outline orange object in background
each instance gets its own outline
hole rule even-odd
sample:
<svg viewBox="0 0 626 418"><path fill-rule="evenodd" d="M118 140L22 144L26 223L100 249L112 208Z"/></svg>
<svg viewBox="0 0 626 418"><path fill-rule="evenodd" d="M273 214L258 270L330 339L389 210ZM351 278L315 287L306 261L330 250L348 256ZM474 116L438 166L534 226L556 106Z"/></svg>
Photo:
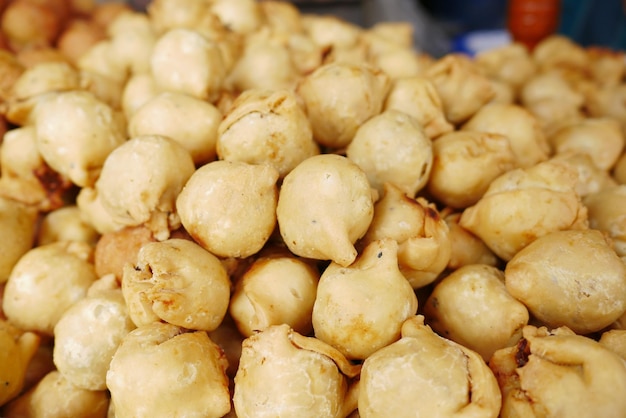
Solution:
<svg viewBox="0 0 626 418"><path fill-rule="evenodd" d="M560 7L560 0L510 0L508 7L507 25L510 33L514 41L524 43L530 50L544 38L556 32L559 23Z"/></svg>

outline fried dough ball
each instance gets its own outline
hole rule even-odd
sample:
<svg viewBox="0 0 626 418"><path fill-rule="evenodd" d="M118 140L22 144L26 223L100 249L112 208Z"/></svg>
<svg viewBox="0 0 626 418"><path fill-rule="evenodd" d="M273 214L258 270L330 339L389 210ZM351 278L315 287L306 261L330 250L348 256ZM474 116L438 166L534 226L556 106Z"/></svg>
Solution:
<svg viewBox="0 0 626 418"><path fill-rule="evenodd" d="M586 118L578 123L568 125L560 129L548 138L552 148L557 154L569 151L583 153L589 155L596 166L603 170L610 170L618 160L624 148L624 136L618 121L611 118Z"/></svg>
<svg viewBox="0 0 626 418"><path fill-rule="evenodd" d="M179 228L180 224L176 211L175 202L184 185L194 172L195 168L190 153L173 139L159 135L140 135L132 138L115 149L104 162L100 176L95 185L95 189L104 209L109 213L115 222L128 226L147 225L159 240L167 239L171 230Z"/></svg>
<svg viewBox="0 0 626 418"><path fill-rule="evenodd" d="M129 120L128 127L130 137L145 135L158 135L170 137L179 143L190 153L195 164L199 166L215 159L219 125L222 120L222 113L210 103L182 93L170 92L163 92L150 99L133 113Z"/></svg>
<svg viewBox="0 0 626 418"><path fill-rule="evenodd" d="M320 274L312 263L296 257L285 251L260 255L237 282L230 302L229 311L242 335L247 337L272 325L287 324L295 331L304 335L308 335L312 329L311 317L316 296L318 283Z"/></svg>
<svg viewBox="0 0 626 418"><path fill-rule="evenodd" d="M95 245L100 236L94 228L82 219L80 209L74 205L67 205L46 214L42 219L37 232L36 241L37 245L44 245L59 241L78 241L85 242L92 245Z"/></svg>
<svg viewBox="0 0 626 418"><path fill-rule="evenodd" d="M521 337L522 327L528 324L529 316L527 308L508 293L505 287L504 272L493 266L476 264L462 266L439 281L424 305L424 314L429 325L439 334L475 351L487 362L496 350L515 345Z"/></svg>
<svg viewBox="0 0 626 418"><path fill-rule="evenodd" d="M182 224L186 230L201 246L217 256L244 258L257 253L266 243L273 231L276 224L276 207L278 198L277 183L279 172L271 165L260 165L231 161L214 161L203 166L195 171L177 198L176 205Z"/></svg>
<svg viewBox="0 0 626 418"><path fill-rule="evenodd" d="M511 148L515 156L516 166L524 168L532 166L542 161L547 160L551 151L546 137L542 130L538 120L529 111L518 105L493 103L478 110L469 121L462 126L462 130L478 131L504 135L509 139Z"/></svg>
<svg viewBox="0 0 626 418"><path fill-rule="evenodd" d="M2 13L1 26L2 31L13 50L20 50L30 46L48 46L54 43L62 27L63 23L59 16L47 5L43 3L29 0L16 0L9 3L6 8Z"/></svg>
<svg viewBox="0 0 626 418"><path fill-rule="evenodd" d="M449 54L437 60L424 74L434 85L442 101L446 119L453 124L458 124L467 120L482 107L493 98L494 92L488 79L481 73L479 68L470 57L459 54Z"/></svg>
<svg viewBox="0 0 626 418"><path fill-rule="evenodd" d="M221 22L230 30L236 33L247 34L251 33L257 30L263 22L263 15L258 1L252 0L213 0L211 3L211 11L218 16Z"/></svg>
<svg viewBox="0 0 626 418"><path fill-rule="evenodd" d="M583 197L617 185L618 183L610 174L608 171L599 168L593 161L591 156L585 153L567 151L553 156L552 159L556 161L563 162L573 168L578 175L578 179L575 190L579 196Z"/></svg>
<svg viewBox="0 0 626 418"><path fill-rule="evenodd" d="M274 417L279 410L281 415L307 418L328 417L345 417L357 407L351 397L347 379L358 375L359 367L352 365L336 350L317 339L303 336L293 330L286 324L272 326L244 340L238 371L234 379L235 385L233 399L235 412L239 418L262 417Z"/></svg>
<svg viewBox="0 0 626 418"><path fill-rule="evenodd" d="M109 399L107 391L92 391L79 388L71 384L60 372L55 370L50 372L45 376L31 389L5 406L4 413L7 418L19 418L23 417L46 418L80 417L89 418L106 418L109 404Z"/></svg>
<svg viewBox="0 0 626 418"><path fill-rule="evenodd" d="M508 84L499 80L489 78L489 82L494 92L494 96L487 104L497 103L508 104L514 104L516 101L515 92L513 88Z"/></svg>
<svg viewBox="0 0 626 418"><path fill-rule="evenodd" d="M626 256L626 185L617 185L585 196L583 202L587 208L590 228L596 229L605 233L611 240L616 253L621 257Z"/></svg>
<svg viewBox="0 0 626 418"><path fill-rule="evenodd" d="M590 62L585 49L580 45L565 36L555 34L545 38L535 46L532 52L532 57L534 61L538 66L540 71L544 71L554 68L574 69L583 72L587 70Z"/></svg>
<svg viewBox="0 0 626 418"><path fill-rule="evenodd" d="M154 82L153 76L149 73L131 75L124 86L120 99L120 106L127 120L130 121L132 117L141 106L157 96L160 92Z"/></svg>
<svg viewBox="0 0 626 418"><path fill-rule="evenodd" d="M113 49L113 43L110 38L106 38L94 45L82 55L77 64L77 66L81 72L96 74L108 80L111 80L122 85L128 79L129 73L129 69L123 61L115 59L116 52Z"/></svg>
<svg viewBox="0 0 626 418"><path fill-rule="evenodd" d="M112 215L105 210L99 197L97 192L94 188L84 187L79 192L76 198L76 204L80 211L82 219L95 229L99 234L104 234L120 230L126 227L126 225L113 219Z"/></svg>
<svg viewBox="0 0 626 418"><path fill-rule="evenodd" d="M130 417L181 416L217 418L229 413L231 407L226 372L227 362L222 351L203 331L187 332L175 325L155 322L135 329L125 336L113 357L107 375L106 382L111 394L111 401L114 405L115 416L119 418Z"/></svg>
<svg viewBox="0 0 626 418"><path fill-rule="evenodd" d="M54 339L53 359L56 367L70 383L79 388L96 391L107 389L106 382L106 375L112 357L123 338L136 327L131 320L120 288L112 274L101 278L91 286L86 297L77 302L65 311L54 328ZM97 287L109 287L102 290Z"/></svg>
<svg viewBox="0 0 626 418"><path fill-rule="evenodd" d="M433 157L433 166L428 180L427 189L430 194L440 202L453 208L463 208L473 205L480 199L494 179L516 166L516 158L508 137L495 133L462 130L445 134L437 139L432 143Z"/></svg>
<svg viewBox="0 0 626 418"><path fill-rule="evenodd" d="M536 318L550 327L566 326L577 333L584 334L598 331L616 321L626 310L626 266L615 252L606 237L597 229L556 231L538 238L516 254L506 265L505 280L507 291L514 297L522 302Z"/></svg>
<svg viewBox="0 0 626 418"><path fill-rule="evenodd" d="M39 101L35 109L35 125L38 149L46 163L56 171L66 176L75 184L81 187L92 186L100 173L105 160L111 152L126 140L125 121L109 106L95 97L92 93L76 90L47 95Z"/></svg>
<svg viewBox="0 0 626 418"><path fill-rule="evenodd" d="M228 309L231 285L226 271L219 259L192 241L184 239L173 238L165 241L145 244L139 251L136 264L125 264L122 281L122 292L129 308L130 317L138 327L151 322L156 318L187 329L211 331L217 328L222 321Z"/></svg>
<svg viewBox="0 0 626 418"><path fill-rule="evenodd" d="M626 360L626 330L613 329L603 332L598 342L603 346L616 354L618 354L622 359Z"/></svg>
<svg viewBox="0 0 626 418"><path fill-rule="evenodd" d="M313 325L316 337L336 348L349 359L365 359L378 350L400 339L400 329L404 321L416 314L418 305L417 298L411 285L399 270L397 254L399 244L394 240L389 238L371 242L363 251L356 261L346 268L333 262L325 269L320 278L312 315Z"/></svg>
<svg viewBox="0 0 626 418"><path fill-rule="evenodd" d="M31 250L35 240L37 212L29 208L22 204L0 196L0 232L3 238L0 241L0 253L3 255L0 258L0 283L5 283L9 278L15 265L17 264L24 254Z"/></svg>
<svg viewBox="0 0 626 418"><path fill-rule="evenodd" d="M94 265L98 278L108 274L114 274L120 283L121 282L124 265L128 263L135 265L137 260L137 255L141 247L148 243L156 241L151 231L146 226L138 226L134 227L125 227L119 230L105 233L100 236L95 247L94 258Z"/></svg>
<svg viewBox="0 0 626 418"><path fill-rule="evenodd" d="M25 66L18 60L15 54L4 49L0 48L0 101L4 102L9 98L12 93L13 86L15 82L25 70Z"/></svg>
<svg viewBox="0 0 626 418"><path fill-rule="evenodd" d="M476 64L488 77L505 83L511 86L516 93L525 82L537 72L537 66L526 46L520 43L512 43L506 45L493 48L480 52L476 55L475 60Z"/></svg>
<svg viewBox="0 0 626 418"><path fill-rule="evenodd" d="M399 243L398 261L401 272L409 281L413 288L417 289L431 283L446 267L451 257L451 244L448 225L440 216L434 205L420 197L416 199L410 198L394 185L386 183L384 196L375 204L373 219L367 232L359 244L363 246L375 241L391 237Z"/></svg>
<svg viewBox="0 0 626 418"><path fill-rule="evenodd" d="M234 64L232 71L228 77L228 83L237 91L243 92L247 90L261 89L278 90L292 90L298 80L300 75L295 63L293 61L288 46L272 38L272 34L266 31L262 31L247 37L241 55Z"/></svg>
<svg viewBox="0 0 626 418"><path fill-rule="evenodd" d="M26 125L33 121L33 110L39 101L43 94L51 92L60 92L80 89L80 76L78 71L70 64L66 62L56 61L45 61L47 62L38 63L26 69L15 82L6 115L8 120L13 123L19 125Z"/></svg>
<svg viewBox="0 0 626 418"><path fill-rule="evenodd" d="M226 69L220 48L217 43L209 39L198 32L190 29L179 28L169 30L160 37L154 45L150 59L150 70L156 84L160 89L184 93L203 100L214 101L218 96L226 76Z"/></svg>
<svg viewBox="0 0 626 418"><path fill-rule="evenodd" d="M277 169L281 178L306 159L320 153L319 147L313 139L311 125L304 111L299 105L297 96L289 90L252 89L242 92L233 103L230 110L219 125L217 141L217 154L221 160L245 162L251 164L271 164Z"/></svg>
<svg viewBox="0 0 626 418"><path fill-rule="evenodd" d="M455 270L463 266L473 264L480 264L492 266L497 266L499 262L498 257L487 247L483 241L467 230L459 225L459 221L461 216L460 212L453 212L448 214L443 214L444 220L448 226L451 246L451 253L447 268L451 270Z"/></svg>
<svg viewBox="0 0 626 418"><path fill-rule="evenodd" d="M573 168L557 160L549 160L525 169L514 169L503 174L492 182L484 195L476 204L465 209L460 219L459 224L483 240L488 247L503 260L508 261L519 251L534 240L553 231L572 229L584 229L588 227L587 211L574 189L579 178Z"/></svg>
<svg viewBox="0 0 626 418"><path fill-rule="evenodd" d="M72 185L69 179L51 169L43 160L37 148L35 128L31 125L12 129L6 132L3 137L0 149L0 195L43 211L48 211L60 207L64 204L63 195Z"/></svg>
<svg viewBox="0 0 626 418"><path fill-rule="evenodd" d="M152 26L148 16L143 12L121 12L110 24L107 28L107 33L111 42L111 51L115 60L126 69L128 74L145 73L150 72L150 58L155 44L157 40L156 32Z"/></svg>
<svg viewBox="0 0 626 418"><path fill-rule="evenodd" d="M211 1L201 0L153 0L147 6L147 14L158 33L162 34L171 29L180 28L198 29L214 19L215 17L210 8Z"/></svg>
<svg viewBox="0 0 626 418"><path fill-rule="evenodd" d="M371 186L381 194L385 183L392 183L409 196L415 196L428 182L433 164L433 147L431 139L426 135L420 123L411 116L398 110L386 110L378 115L374 116L360 126L346 149L346 156L360 167L366 174Z"/></svg>
<svg viewBox="0 0 626 418"><path fill-rule="evenodd" d="M80 59L92 46L106 38L106 32L99 26L89 19L83 18L73 18L63 30L57 41L57 48L68 60L72 64L77 65Z"/></svg>
<svg viewBox="0 0 626 418"><path fill-rule="evenodd" d="M36 247L31 249L21 257L13 269L6 284L3 302L3 309L8 319L21 329L36 331L45 335L52 335L54 327L65 311L76 302L85 297L88 288L97 278L93 266L90 261L93 255L93 249L89 244L82 242L58 242Z"/></svg>
<svg viewBox="0 0 626 418"><path fill-rule="evenodd" d="M358 400L359 416L366 418L432 416L466 416L497 417L500 410L501 397L496 379L483 360L477 353L461 345L440 337L424 324L424 317L420 315L409 319L402 325L402 339L379 350L364 361L361 372Z"/></svg>
<svg viewBox="0 0 626 418"><path fill-rule="evenodd" d="M586 48L586 52L588 59L589 68L593 81L602 87L609 86L618 86L626 73L625 56L624 52L619 50L615 51L607 48L590 46Z"/></svg>
<svg viewBox="0 0 626 418"><path fill-rule="evenodd" d="M0 386L0 407L12 399L19 395L24 386L27 369L30 362L39 347L41 338L36 333L30 332L25 332L13 326L7 321L0 319L0 346L3 348L0 351L0 381L3 383Z"/></svg>
<svg viewBox="0 0 626 418"><path fill-rule="evenodd" d="M336 16L321 14L315 14L307 13L301 15L301 20L304 31L315 43L323 48L338 49L347 49L354 46L358 43L359 39L363 32L361 27Z"/></svg>
<svg viewBox="0 0 626 418"><path fill-rule="evenodd" d="M594 416L611 417L621 417L626 409L626 400L622 395L626 389L626 366L621 358L592 339L574 333L565 327L548 331L546 327L538 328L529 325L523 328L523 339L514 347L498 350L488 364L497 377L502 393L503 402L501 416L505 418L518 417L550 417L571 416L590 417Z"/></svg>
<svg viewBox="0 0 626 418"><path fill-rule="evenodd" d="M371 117L380 113L383 107L385 97L390 87L390 78L381 71L365 65L356 65L341 63L332 63L321 66L302 80L297 88L297 92L306 106L306 111L311 122L314 137L317 142L324 146L332 148L342 148L349 144L361 124Z"/></svg>
<svg viewBox="0 0 626 418"><path fill-rule="evenodd" d="M454 126L447 121L444 115L443 103L433 84L426 78L419 76L403 78L394 81L384 103L384 109L387 110L393 109L401 111L415 118L422 126L426 134L429 138L434 139L453 130Z"/></svg>
<svg viewBox="0 0 626 418"><path fill-rule="evenodd" d="M286 176L281 187L276 212L280 233L289 250L298 256L322 260L331 260L344 267L349 265L357 258L357 251L354 246L355 242L366 233L374 214L374 206L372 192L365 173L353 162L347 158L336 154L323 154L309 158L301 163Z"/></svg>

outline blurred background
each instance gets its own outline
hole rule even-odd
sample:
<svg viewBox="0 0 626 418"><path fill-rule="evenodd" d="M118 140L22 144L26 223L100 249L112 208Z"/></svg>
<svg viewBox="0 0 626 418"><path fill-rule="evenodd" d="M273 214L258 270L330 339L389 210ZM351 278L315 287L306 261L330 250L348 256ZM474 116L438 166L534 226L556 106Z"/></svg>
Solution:
<svg viewBox="0 0 626 418"><path fill-rule="evenodd" d="M380 21L411 21L415 28L415 46L421 50L435 56L439 56L455 51L472 53L510 40L510 25L514 20L519 24L537 24L532 20L547 18L539 12L554 9L554 32L567 36L584 46L596 45L614 49L626 49L626 18L624 0L417 0L293 0L302 11L314 13L329 13L366 27Z"/></svg>

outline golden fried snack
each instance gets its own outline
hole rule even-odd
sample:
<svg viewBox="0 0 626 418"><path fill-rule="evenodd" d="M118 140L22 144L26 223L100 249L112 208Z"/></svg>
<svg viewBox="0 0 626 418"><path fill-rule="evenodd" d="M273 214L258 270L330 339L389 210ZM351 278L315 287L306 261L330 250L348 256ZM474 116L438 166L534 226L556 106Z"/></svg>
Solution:
<svg viewBox="0 0 626 418"><path fill-rule="evenodd" d="M454 208L464 208L475 204L483 195L493 180L516 166L517 161L508 137L500 134L467 130L460 130L443 135L435 140L432 145L434 163L428 181L427 190L435 199L447 206Z"/></svg>
<svg viewBox="0 0 626 418"><path fill-rule="evenodd" d="M390 87L390 79L385 73L366 65L355 65L343 63L332 63L321 66L302 80L297 87L297 92L306 106L306 111L312 126L313 134L316 141L324 146L332 148L342 148L349 144L361 124L371 117L380 113L383 107L385 97Z"/></svg>
<svg viewBox="0 0 626 418"><path fill-rule="evenodd" d="M556 154L558 154L569 151L582 153L590 156L594 164L599 168L603 170L610 170L615 164L622 153L625 143L620 124L615 118L586 118L578 123L572 123L558 130L548 138L552 148Z"/></svg>
<svg viewBox="0 0 626 418"><path fill-rule="evenodd" d="M291 56L291 52L288 46L283 42L274 38L272 33L265 31L261 31L248 36L242 48L241 55L233 64L233 68L227 78L227 84L232 86L236 91L242 92L255 89L284 90L292 90L300 77L298 69Z"/></svg>
<svg viewBox="0 0 626 418"><path fill-rule="evenodd" d="M210 418L219 418L228 413L231 408L226 372L227 362L222 351L203 331L187 332L183 329L174 325L155 322L135 329L125 336L114 355L107 375L106 382L111 394L111 401L114 405L115 416L121 418L130 417L145 418L163 415L168 416L200 416Z"/></svg>
<svg viewBox="0 0 626 418"><path fill-rule="evenodd" d="M285 177L280 190L276 212L280 233L289 250L299 256L322 260L331 260L345 267L351 264L357 258L357 251L354 246L355 242L366 233L374 214L374 206L372 192L366 174L353 162L347 158L336 154L324 154L311 157L301 163Z"/></svg>
<svg viewBox="0 0 626 418"><path fill-rule="evenodd" d="M598 342L603 346L616 354L618 354L622 359L626 360L626 330L614 329L603 332Z"/></svg>
<svg viewBox="0 0 626 418"><path fill-rule="evenodd" d="M57 370L61 372L64 378L76 387L93 391L106 390L106 375L112 357L123 338L135 328L129 316L128 310L118 283L112 274L101 278L92 284L86 297L77 302L67 309L60 318L54 328L54 339L53 359Z"/></svg>
<svg viewBox="0 0 626 418"><path fill-rule="evenodd" d="M59 241L80 241L95 245L100 236L95 229L85 222L81 217L80 209L74 205L67 205L53 211L49 212L42 218L37 232L36 241L37 245L44 245ZM98 274L99 278L102 275Z"/></svg>
<svg viewBox="0 0 626 418"><path fill-rule="evenodd" d="M90 261L93 255L93 248L85 242L58 242L32 248L22 256L12 270L6 285L3 304L3 309L8 319L21 329L36 331L45 335L52 335L54 327L65 311L71 306L85 296L89 287L97 278L93 266Z"/></svg>
<svg viewBox="0 0 626 418"><path fill-rule="evenodd" d="M275 416L278 410L286 416L307 418L328 417L336 418L345 417L357 407L350 392L348 379L358 375L360 367L350 364L337 350L315 338L305 337L284 324L272 326L244 340L238 371L234 379L235 384L233 398L235 412L239 418L264 417Z"/></svg>
<svg viewBox="0 0 626 418"><path fill-rule="evenodd" d="M489 81L481 72L479 68L471 58L461 54L448 54L438 60L426 70L425 76L433 83L442 101L446 119L453 124L459 124L467 120L483 106L493 98L494 92Z"/></svg>
<svg viewBox="0 0 626 418"><path fill-rule="evenodd" d="M9 3L3 12L0 26L9 44L13 50L20 50L27 47L48 46L52 45L55 41L64 23L59 15L45 3L26 0L17 0Z"/></svg>
<svg viewBox="0 0 626 418"><path fill-rule="evenodd" d="M105 38L106 34L104 30L89 19L81 17L75 17L68 23L59 36L57 43L57 48L68 60L72 64L77 65L80 58L94 45Z"/></svg>
<svg viewBox="0 0 626 418"><path fill-rule="evenodd" d="M463 266L449 274L436 284L424 307L424 314L429 325L439 334L475 351L487 362L496 350L515 345L521 337L522 327L528 324L529 316L527 308L508 293L505 287L504 272L493 266L476 264Z"/></svg>
<svg viewBox="0 0 626 418"><path fill-rule="evenodd" d="M534 61L527 47L520 43L511 43L509 44L489 49L477 53L475 60L478 67L490 78L506 83L512 87L516 95L522 85L537 72L537 65Z"/></svg>
<svg viewBox="0 0 626 418"><path fill-rule="evenodd" d="M431 416L464 417L476 416L497 418L500 410L500 393L496 379L483 360L477 353L463 346L441 337L424 324L424 317L420 315L409 319L402 325L402 339L379 350L364 361L361 372L358 400L358 406L360 417L367 418Z"/></svg>
<svg viewBox="0 0 626 418"><path fill-rule="evenodd" d="M626 185L616 185L616 186L604 189L595 193L591 193L584 197L583 202L588 210L589 226L603 232L610 238L613 248L620 257L626 256Z"/></svg>
<svg viewBox="0 0 626 418"><path fill-rule="evenodd" d="M174 140L160 135L141 135L130 139L115 149L104 162L101 173L94 187L102 206L115 222L126 226L136 226L144 224L152 231L157 239L168 239L171 230L177 229L180 225L175 205L176 199L187 181L194 172L195 168L190 154L184 147Z"/></svg>
<svg viewBox="0 0 626 418"><path fill-rule="evenodd" d="M224 267L219 259L192 241L184 239L173 238L165 241L144 244L139 251L136 264L125 264L122 280L122 292L128 306L130 317L137 326L160 320L188 329L210 331L216 329L222 321L228 309L231 283Z"/></svg>
<svg viewBox="0 0 626 418"><path fill-rule="evenodd" d="M553 156L552 159L566 164L573 168L578 175L578 180L575 187L575 191L583 198L588 195L617 185L618 183L610 174L609 172L598 167L593 161L591 156L585 153L568 151Z"/></svg>
<svg viewBox="0 0 626 418"><path fill-rule="evenodd" d="M537 239L521 250L507 263L505 271L505 282L507 291L514 297L524 303L535 318L552 328L565 326L577 333L584 334L599 331L611 324L626 312L626 283L623 278L626 273L626 266L613 249L607 238L597 229L554 231Z"/></svg>
<svg viewBox="0 0 626 418"><path fill-rule="evenodd" d="M537 64L540 71L544 72L551 69L560 68L579 71L584 73L589 67L590 61L584 48L566 36L556 34L547 37L537 44L532 52L533 61Z"/></svg>
<svg viewBox="0 0 626 418"><path fill-rule="evenodd" d="M43 211L53 210L60 207L64 204L64 194L72 185L71 181L65 176L51 169L45 162L37 149L35 128L31 125L11 129L2 136L2 145L0 149L0 196L14 200Z"/></svg>
<svg viewBox="0 0 626 418"><path fill-rule="evenodd" d="M260 165L229 161L214 161L203 166L194 172L177 199L176 205L182 224L190 235L203 247L217 256L244 258L257 253L266 243L273 231L276 224L276 209L278 194L276 183L279 177L278 171L271 165Z"/></svg>
<svg viewBox="0 0 626 418"><path fill-rule="evenodd" d="M39 101L35 109L34 119L37 147L42 157L51 168L67 177L75 184L81 187L92 186L99 175L105 160L111 152L126 140L125 120L109 106L88 92L76 90L47 95Z"/></svg>
<svg viewBox="0 0 626 418"><path fill-rule="evenodd" d="M78 417L93 418L106 418L109 404L109 397L107 391L92 391L79 388L73 385L59 372L55 370L50 372L31 389L5 406L4 413L7 418L19 418L23 417L44 418Z"/></svg>
<svg viewBox="0 0 626 418"><path fill-rule="evenodd" d="M626 57L623 51L617 50L612 50L604 47L588 46L586 50L591 77L595 83L602 87L609 86L616 86L620 84L626 72L626 66L625 61Z"/></svg>
<svg viewBox="0 0 626 418"><path fill-rule="evenodd" d="M215 14L223 24L235 33L244 34L249 34L257 30L263 22L263 14L258 1L254 0L212 0L210 8L211 12Z"/></svg>
<svg viewBox="0 0 626 418"><path fill-rule="evenodd" d="M95 44L80 57L76 65L83 74L87 73L96 75L106 80L110 80L112 85L117 85L118 89L122 88L124 83L129 78L129 69L125 62L116 59L111 38L105 38Z"/></svg>
<svg viewBox="0 0 626 418"><path fill-rule="evenodd" d="M431 81L422 76L414 76L412 77L401 78L394 81L384 103L384 110L388 110L393 109L401 111L415 118L422 126L426 134L429 138L434 139L453 130L454 126L447 121L444 114L443 104L440 97Z"/></svg>
<svg viewBox="0 0 626 418"><path fill-rule="evenodd" d="M272 325L288 324L294 331L307 336L312 330L312 321L311 316L316 298L317 288L320 274L312 263L294 256L286 251L276 251L260 255L237 281L230 302L229 311L235 323L241 334L247 337Z"/></svg>
<svg viewBox="0 0 626 418"><path fill-rule="evenodd" d="M123 223L116 220L113 217L103 206L96 189L88 187L80 189L76 198L76 204L80 211L81 217L84 221L95 229L98 233L103 234L121 230L127 226Z"/></svg>
<svg viewBox="0 0 626 418"><path fill-rule="evenodd" d="M78 71L69 63L60 61L47 61L35 64L26 69L14 83L6 114L7 120L15 124L23 126L29 124L34 121L33 111L37 104L44 94L52 92L60 92L80 89L80 76Z"/></svg>
<svg viewBox="0 0 626 418"><path fill-rule="evenodd" d="M526 168L548 159L550 152L550 147L538 121L529 111L518 105L512 104L502 104L494 103L479 109L473 117L462 126L462 130L479 131L504 135L509 139L511 148L515 156L516 166Z"/></svg>
<svg viewBox="0 0 626 418"><path fill-rule="evenodd" d="M169 30L159 37L153 48L150 60L150 70L159 89L184 93L203 100L213 101L217 98L225 79L227 70L220 48L216 42L209 39L199 32L190 29L181 28Z"/></svg>
<svg viewBox="0 0 626 418"><path fill-rule="evenodd" d="M503 260L508 261L520 250L537 238L554 231L572 229L584 229L588 227L587 212L580 198L574 189L578 180L577 172L570 166L557 160L549 160L527 168L508 171L493 181L483 196L476 204L465 209L462 214L459 224L483 240L488 247Z"/></svg>
<svg viewBox="0 0 626 418"><path fill-rule="evenodd" d="M128 122L132 119L132 117L141 106L157 96L160 92L154 82L152 75L148 73L131 75L125 84L120 99L120 107Z"/></svg>
<svg viewBox="0 0 626 418"><path fill-rule="evenodd" d="M406 113L396 110L387 110L377 115L372 117L358 128L353 139L346 149L346 156L363 170L367 176L371 186L382 194L385 183L391 183L398 187L407 195L413 197L425 186L429 178L433 164L433 147L431 139L427 136L418 121Z"/></svg>
<svg viewBox="0 0 626 418"><path fill-rule="evenodd" d="M283 90L251 89L243 92L234 101L229 111L219 125L216 143L217 155L221 160L232 161L239 161L251 164L269 164L274 166L282 178L304 160L320 153L319 147L313 139L311 125L303 109L298 103L298 98L292 91Z"/></svg>
<svg viewBox="0 0 626 418"><path fill-rule="evenodd" d="M305 32L315 43L323 48L334 49L349 49L357 44L363 32L363 28L336 16L324 14L317 14L307 13L301 15L301 20L302 26Z"/></svg>
<svg viewBox="0 0 626 418"><path fill-rule="evenodd" d="M127 11L119 14L107 27L107 35L111 42L112 59L125 69L127 74L131 74L146 73L150 71L150 58L155 44L157 40L157 34L152 26L148 16L144 13Z"/></svg>
<svg viewBox="0 0 626 418"><path fill-rule="evenodd" d="M219 125L222 120L222 113L210 103L182 93L170 92L163 92L149 99L130 116L128 123L128 132L131 137L146 135L157 135L166 136L178 142L189 152L197 167L215 159Z"/></svg>
<svg viewBox="0 0 626 418"><path fill-rule="evenodd" d="M128 263L135 265L137 261L137 255L141 247L148 243L156 241L151 231L146 226L138 226L134 227L126 227L117 231L107 232L101 235L95 247L94 256L94 265L96 273L99 277L109 274L114 274L120 283L121 282L124 266Z"/></svg>
<svg viewBox="0 0 626 418"><path fill-rule="evenodd" d="M388 238L383 240L371 242L363 251L354 263L346 268L332 262L321 275L313 308L312 319L316 337L339 350L346 358L364 360L378 350L400 339L400 329L404 321L417 313L418 302L412 287L400 271L398 265L398 244L394 239Z"/></svg>
<svg viewBox="0 0 626 418"><path fill-rule="evenodd" d="M3 238L0 242L0 253L3 255L0 258L0 283L5 283L9 278L15 266L24 254L31 250L34 243L34 238L37 216L37 212L15 201L0 196L0 232Z"/></svg>
<svg viewBox="0 0 626 418"><path fill-rule="evenodd" d="M217 19L210 9L211 1L203 0L199 1L195 0L153 0L147 6L147 13L153 26L158 33L162 34L171 29L180 28L198 29Z"/></svg>
<svg viewBox="0 0 626 418"><path fill-rule="evenodd" d="M25 332L15 327L8 322L0 318L0 346L3 348L0 351L0 381L3 383L0 386L0 407L12 399L19 395L24 386L26 374L29 363L35 354L40 344L40 338L36 333L30 332Z"/></svg>
<svg viewBox="0 0 626 418"><path fill-rule="evenodd" d="M375 205L373 219L366 234L358 245L365 246L372 242L388 238L392 238L398 242L398 261L401 272L415 289L422 287L434 281L441 272L446 268L451 256L451 244L448 225L440 216L434 205L420 197L416 199L410 198L394 185L386 183L384 196Z"/></svg>
<svg viewBox="0 0 626 418"><path fill-rule="evenodd" d="M444 220L448 226L451 246L451 253L447 268L451 270L455 270L463 266L473 264L482 264L492 266L497 266L499 262L498 257L487 247L483 241L467 230L459 225L459 221L462 214L461 212L453 212L451 213L442 213Z"/></svg>
<svg viewBox="0 0 626 418"><path fill-rule="evenodd" d="M499 80L494 79L490 77L489 81L493 91L494 91L494 95L490 101L486 104L498 103L505 104L512 104L516 103L516 98L515 91L511 85Z"/></svg>
<svg viewBox="0 0 626 418"><path fill-rule="evenodd" d="M626 389L626 366L621 358L592 339L574 333L566 327L549 330L545 327L539 328L530 325L523 328L523 339L514 347L498 350L489 362L489 366L497 377L502 393L502 418L522 417L551 417L569 416L592 417L621 417L626 409L626 400L622 395Z"/></svg>

